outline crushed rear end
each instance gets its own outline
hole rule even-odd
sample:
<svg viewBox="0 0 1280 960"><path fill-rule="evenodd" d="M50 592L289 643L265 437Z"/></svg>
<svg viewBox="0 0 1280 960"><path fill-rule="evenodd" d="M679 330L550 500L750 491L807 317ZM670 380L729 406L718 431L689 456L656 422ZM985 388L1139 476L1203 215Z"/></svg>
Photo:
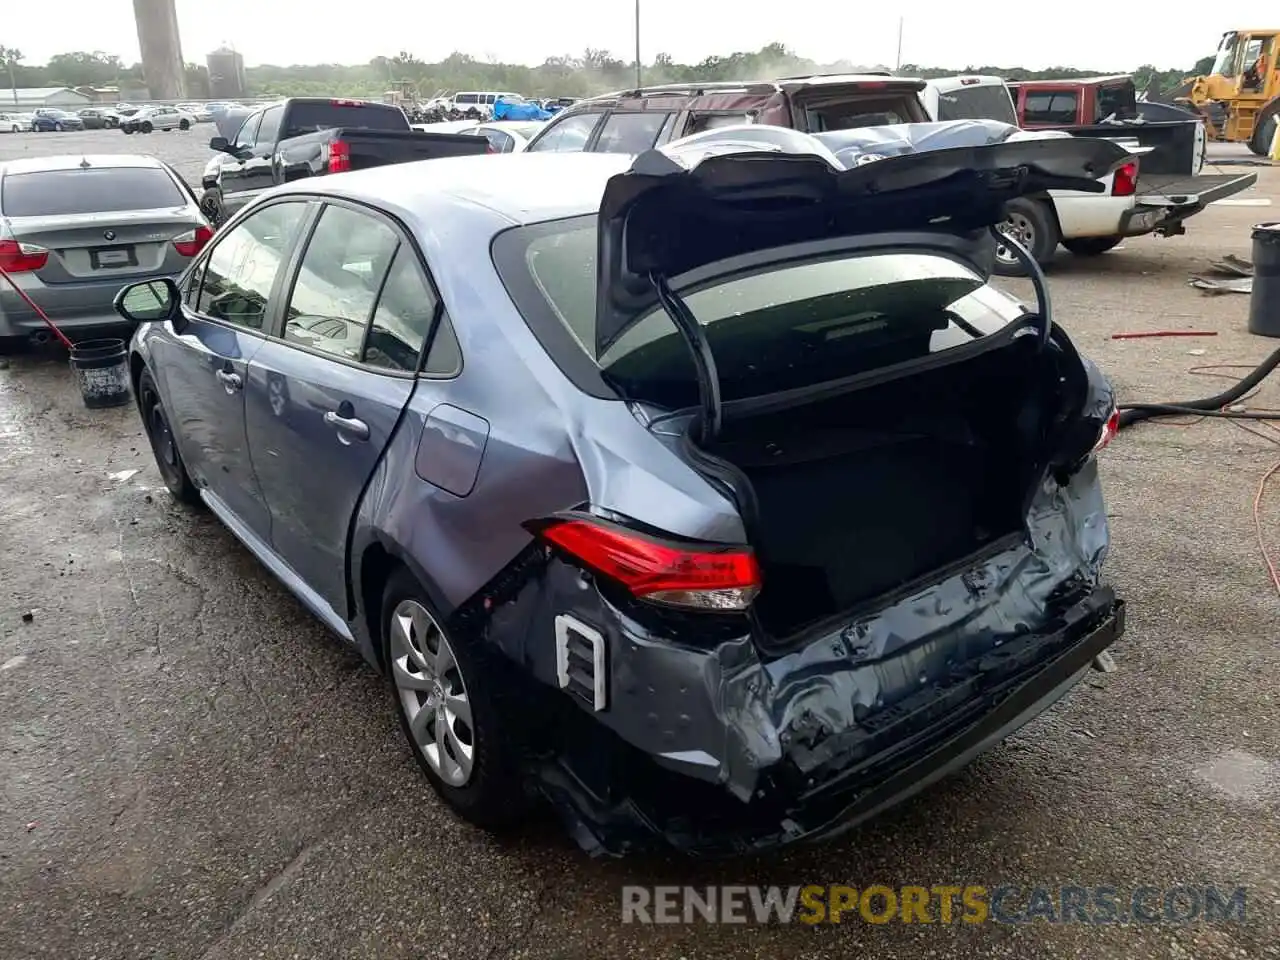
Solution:
<svg viewBox="0 0 1280 960"><path fill-rule="evenodd" d="M1100 579L1109 535L1095 458L1118 426L1111 387L1054 323L1043 277L1028 258L1039 302L1030 310L985 285L985 241L1010 197L1055 187L1096 191L1096 179L1130 158L1115 144L1074 140L965 147L846 166L806 134L755 129L694 138L675 150L648 153L608 185L599 219L595 356L654 444L644 464L620 464L611 445L575 440L592 501L529 524L538 539L523 563L483 597L495 642L563 696L553 710L556 747L535 762L541 786L589 851L617 854L658 837L687 853L736 854L835 835L936 781L1029 721L1066 693L1124 629L1124 605ZM732 336L750 324L775 337L754 355ZM687 347L687 382L678 382L675 345ZM664 313L670 330L659 336L643 329ZM763 304L752 305L750 284L764 277Z"/></svg>

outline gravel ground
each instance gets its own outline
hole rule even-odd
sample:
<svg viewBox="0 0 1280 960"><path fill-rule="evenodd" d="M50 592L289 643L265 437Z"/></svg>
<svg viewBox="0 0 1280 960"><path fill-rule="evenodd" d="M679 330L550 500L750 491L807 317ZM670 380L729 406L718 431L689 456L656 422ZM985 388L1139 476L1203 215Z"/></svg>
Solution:
<svg viewBox="0 0 1280 960"><path fill-rule="evenodd" d="M667 858L590 862L550 823L500 844L457 821L434 801L400 737L385 687L314 622L213 519L178 508L162 489L134 410L86 411L62 361L24 355L0 371L0 834L0 957L122 958L345 957L550 958L948 956L1127 958L1280 956L1280 714L1277 687L1280 608L1257 546L1252 506L1261 476L1280 456L1277 445L1224 422L1134 428L1102 455L1114 526L1110 575L1130 603L1129 634L1116 650L1117 672L1094 675L1054 710L962 773L839 843L753 863L706 866ZM1186 882L1249 887L1245 925L870 926L859 921L811 930L793 926L621 925L621 884L793 883L1169 885ZM1212 254L1249 254L1248 225L1271 215L1258 207L1220 206L1195 219L1187 238L1135 240L1092 262L1062 258L1051 281L1059 319L1130 400L1207 396L1224 383L1190 373L1195 364L1255 364L1277 344L1245 334L1246 296L1201 297L1184 283ZM0 159L38 150L153 150L198 183L208 126L196 131L127 138L117 133L0 136ZM1173 328L1217 331L1214 338L1115 341L1112 333ZM1280 554L1280 488L1259 512L1264 535ZM1280 409L1280 377L1251 402ZM1252 197L1274 197L1280 175L1267 170Z"/></svg>

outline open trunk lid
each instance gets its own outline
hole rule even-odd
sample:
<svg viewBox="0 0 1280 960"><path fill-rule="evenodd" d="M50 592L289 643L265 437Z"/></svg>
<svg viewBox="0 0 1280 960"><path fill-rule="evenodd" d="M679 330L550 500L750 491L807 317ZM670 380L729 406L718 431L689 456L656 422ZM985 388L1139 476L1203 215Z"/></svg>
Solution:
<svg viewBox="0 0 1280 960"><path fill-rule="evenodd" d="M1074 138L976 144L972 121L931 125L913 141L916 152L886 157L876 150L885 140L884 127L842 132L843 143L836 152L816 136L772 127L727 128L695 136L638 156L629 171L608 181L599 211L597 265L596 354L601 357L627 330L658 306L663 306L684 335L695 358L705 413L717 416L719 403L714 360L696 322L682 322L678 297L673 302L669 291L763 264L796 258L806 244L810 255L858 247L860 238L924 231L938 236L939 244L974 235L1003 220L1007 200L1048 189L1103 190L1097 180L1132 158L1122 146L1105 141ZM977 244L968 259L983 271Z"/></svg>

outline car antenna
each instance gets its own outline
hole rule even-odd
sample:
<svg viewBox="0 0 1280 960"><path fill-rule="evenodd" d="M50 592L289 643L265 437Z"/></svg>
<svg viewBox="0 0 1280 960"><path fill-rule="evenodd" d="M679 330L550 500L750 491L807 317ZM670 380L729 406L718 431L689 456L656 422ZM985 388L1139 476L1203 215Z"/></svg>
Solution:
<svg viewBox="0 0 1280 960"><path fill-rule="evenodd" d="M82 160L81 160L79 165L81 169L87 169L91 167L91 165L87 159L87 158L82 156Z"/></svg>

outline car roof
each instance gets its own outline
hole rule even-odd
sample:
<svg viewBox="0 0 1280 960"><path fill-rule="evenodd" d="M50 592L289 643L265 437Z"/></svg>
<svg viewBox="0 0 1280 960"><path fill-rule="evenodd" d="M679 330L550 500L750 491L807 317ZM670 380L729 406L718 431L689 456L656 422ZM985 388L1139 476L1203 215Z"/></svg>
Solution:
<svg viewBox="0 0 1280 960"><path fill-rule="evenodd" d="M151 168L164 169L164 163L152 157L143 155L117 154L95 155L74 154L68 155L24 158L11 160L0 163L0 169L9 174L78 169L86 165L95 168Z"/></svg>
<svg viewBox="0 0 1280 960"><path fill-rule="evenodd" d="M1132 76L1127 74L1113 75L1074 78L1038 79L1014 81L1010 81L1010 85L1027 87L1050 86L1088 86L1127 81L1132 81Z"/></svg>
<svg viewBox="0 0 1280 960"><path fill-rule="evenodd" d="M597 212L608 178L628 170L634 159L630 154L588 153L514 153L436 159L390 165L328 177L301 180L272 192L274 196L289 193L322 194L349 198L394 212L400 209L428 222L449 211L465 208L486 210L492 215L495 232L513 224L528 224Z"/></svg>

